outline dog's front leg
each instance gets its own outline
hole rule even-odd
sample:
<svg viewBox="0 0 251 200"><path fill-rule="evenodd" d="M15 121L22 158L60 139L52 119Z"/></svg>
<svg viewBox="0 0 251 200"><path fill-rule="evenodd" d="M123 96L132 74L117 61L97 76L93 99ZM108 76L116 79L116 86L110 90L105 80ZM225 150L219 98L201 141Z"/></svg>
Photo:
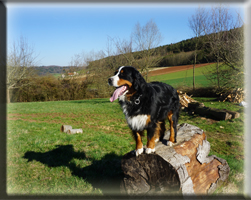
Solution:
<svg viewBox="0 0 251 200"><path fill-rule="evenodd" d="M142 138L141 138L143 135L143 131L138 131L140 132L135 132L133 133L135 137L136 143L136 148L135 152L136 156L137 156L143 153L143 147Z"/></svg>
<svg viewBox="0 0 251 200"><path fill-rule="evenodd" d="M153 127L148 128L147 131L147 147L145 151L146 154L149 154L155 152L155 142L157 142L159 138L158 135L159 137L159 132L157 131L160 131L159 126L155 124L154 123Z"/></svg>

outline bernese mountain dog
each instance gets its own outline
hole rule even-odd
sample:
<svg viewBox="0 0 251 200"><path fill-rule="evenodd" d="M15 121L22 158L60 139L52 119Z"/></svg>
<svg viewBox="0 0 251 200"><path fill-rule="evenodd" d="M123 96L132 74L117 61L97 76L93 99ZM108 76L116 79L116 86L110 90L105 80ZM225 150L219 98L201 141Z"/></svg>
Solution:
<svg viewBox="0 0 251 200"><path fill-rule="evenodd" d="M143 153L143 147L142 138L144 130L147 130L147 146L145 153L149 154L155 151L155 142L163 139L166 128L165 127L165 120L168 119L170 123L170 137L168 143L171 147L173 143L176 143L177 127L177 121L178 123L180 105L179 101L179 97L176 90L171 86L167 84L159 82L155 82L147 83L138 70L130 66L121 66L116 71L114 75L108 79L108 84L117 88L110 99L111 103L112 102L119 98L119 102L125 115L128 125L132 131L134 137L136 141L136 148L135 152L137 156Z"/></svg>

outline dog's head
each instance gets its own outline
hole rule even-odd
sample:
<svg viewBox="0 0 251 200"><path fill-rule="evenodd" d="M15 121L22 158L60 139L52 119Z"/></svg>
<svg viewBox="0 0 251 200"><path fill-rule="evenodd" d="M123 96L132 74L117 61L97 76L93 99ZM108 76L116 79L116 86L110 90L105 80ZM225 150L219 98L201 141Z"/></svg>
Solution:
<svg viewBox="0 0 251 200"><path fill-rule="evenodd" d="M116 89L113 94L113 95L110 99L111 103L119 97L123 95L131 96L138 92L138 93L142 93L144 91L146 84L145 80L144 79L141 75L138 70L137 71L134 67L128 66L120 66L115 72L114 76L113 76L108 79L108 83L111 87L112 86L116 87Z"/></svg>

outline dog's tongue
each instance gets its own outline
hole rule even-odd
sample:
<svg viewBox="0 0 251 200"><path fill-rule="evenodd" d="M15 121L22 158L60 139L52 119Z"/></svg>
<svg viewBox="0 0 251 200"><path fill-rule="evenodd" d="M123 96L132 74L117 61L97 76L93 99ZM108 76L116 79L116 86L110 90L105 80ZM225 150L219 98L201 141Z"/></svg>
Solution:
<svg viewBox="0 0 251 200"><path fill-rule="evenodd" d="M114 92L111 98L110 99L111 102L115 101L125 90L126 88L126 86L122 86L122 87L117 88Z"/></svg>

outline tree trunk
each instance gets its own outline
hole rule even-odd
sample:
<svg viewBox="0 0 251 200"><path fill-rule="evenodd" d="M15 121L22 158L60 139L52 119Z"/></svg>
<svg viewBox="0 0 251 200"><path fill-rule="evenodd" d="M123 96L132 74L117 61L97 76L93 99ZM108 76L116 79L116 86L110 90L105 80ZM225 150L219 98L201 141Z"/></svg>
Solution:
<svg viewBox="0 0 251 200"><path fill-rule="evenodd" d="M157 143L155 148L156 152L152 154L146 154L144 153L136 157L134 153L130 152L123 156L121 164L122 170L124 174L124 178L121 182L121 192L132 195L135 194L151 194L155 193L164 194L203 194L212 193L222 183L227 180L230 169L226 161L213 155L214 156L208 156L210 149L210 144L206 139L206 135L202 130L195 126L186 123L178 126L177 143L171 147L166 145L170 135L170 131L167 131L163 141Z"/></svg>
<svg viewBox="0 0 251 200"><path fill-rule="evenodd" d="M218 51L217 62L217 84L219 90L220 87L219 74L219 53Z"/></svg>
<svg viewBox="0 0 251 200"><path fill-rule="evenodd" d="M188 104L188 110L191 112L193 112L200 115L205 116L218 120L223 120L234 119L240 117L240 114L237 112L231 111L224 109L219 109L207 107L205 107L203 103L196 102L192 102Z"/></svg>
<svg viewBox="0 0 251 200"><path fill-rule="evenodd" d="M196 61L197 53L195 49L194 61L193 70L193 90L195 90L195 69ZM197 44L196 47L197 49Z"/></svg>

